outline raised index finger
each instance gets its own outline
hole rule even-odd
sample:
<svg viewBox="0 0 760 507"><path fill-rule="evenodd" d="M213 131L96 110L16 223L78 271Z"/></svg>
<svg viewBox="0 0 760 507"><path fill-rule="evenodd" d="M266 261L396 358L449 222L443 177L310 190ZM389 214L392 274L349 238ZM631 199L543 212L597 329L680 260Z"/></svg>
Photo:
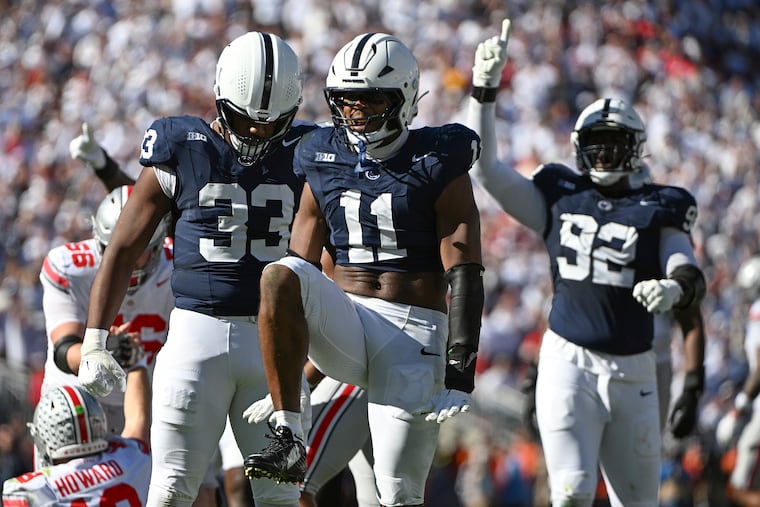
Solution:
<svg viewBox="0 0 760 507"><path fill-rule="evenodd" d="M502 28L500 37L500 41L507 42L508 40L510 29L511 22L509 18L505 18L502 23Z"/></svg>

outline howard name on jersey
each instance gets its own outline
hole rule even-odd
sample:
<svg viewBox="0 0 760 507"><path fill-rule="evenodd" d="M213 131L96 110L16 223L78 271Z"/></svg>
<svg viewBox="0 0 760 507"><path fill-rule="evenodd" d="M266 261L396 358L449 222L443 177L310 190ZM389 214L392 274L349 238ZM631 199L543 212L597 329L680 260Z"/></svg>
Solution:
<svg viewBox="0 0 760 507"><path fill-rule="evenodd" d="M39 279L44 287L43 302L46 331L48 339L43 390L49 387L70 384L79 385L78 376L65 373L56 366L53 359L54 347L49 337L53 329L65 322L86 322L92 283L101 261L101 255L95 238L84 241L62 245L51 250L44 260ZM172 243L168 238L159 259L158 267L140 287L125 296L114 323L119 325L130 321L129 332L140 332L149 372L152 373L155 355L166 341L169 315L174 303L170 282L172 267ZM106 405L123 405L123 392L113 392L100 401Z"/></svg>
<svg viewBox="0 0 760 507"><path fill-rule="evenodd" d="M436 228L435 203L445 187L453 180L466 173L480 154L480 140L475 132L459 124L451 124L438 127L426 127L410 131L408 140L397 154L367 170L361 171L358 154L349 149L333 127L322 128L305 136L297 148L294 167L295 173L304 175L329 225L331 244L336 247L337 264L359 266L370 269L393 271L428 272L442 271Z"/></svg>
<svg viewBox="0 0 760 507"><path fill-rule="evenodd" d="M100 455L73 459L68 462L25 474L18 477L6 480L3 486L3 507L56 506L56 507L118 505L142 506L146 504L151 471L151 459L147 445L139 440L114 436L109 439L109 447Z"/></svg>
<svg viewBox="0 0 760 507"><path fill-rule="evenodd" d="M633 287L638 281L666 277L660 267L660 233L663 228L673 228L689 233L696 219L697 209L693 196L683 188L651 184L647 184L620 197L606 197L585 177L563 165L551 164L540 167L533 175L533 181L545 196L549 222L543 236L549 255L554 286L554 295L549 321L551 329L570 341L596 351L622 355L639 353L650 349L653 337L653 316L631 296Z"/></svg>
<svg viewBox="0 0 760 507"><path fill-rule="evenodd" d="M285 255L290 236L290 229L303 187L303 180L292 172L293 150L298 139L315 126L311 124L294 125L284 139L281 146L256 165L246 166L239 163L237 153L203 119L189 116L158 118L148 129L142 142L140 162L143 166L158 166L176 175L176 186L173 198L176 223L174 237L176 248L172 283L177 307L211 315L257 315L259 299L259 274L266 264Z"/></svg>

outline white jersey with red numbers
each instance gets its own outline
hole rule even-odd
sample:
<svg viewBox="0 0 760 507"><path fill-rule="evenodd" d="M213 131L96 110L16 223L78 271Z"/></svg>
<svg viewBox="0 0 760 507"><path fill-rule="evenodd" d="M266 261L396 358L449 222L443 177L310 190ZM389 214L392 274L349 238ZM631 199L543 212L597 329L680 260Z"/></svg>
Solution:
<svg viewBox="0 0 760 507"><path fill-rule="evenodd" d="M120 506L139 507L145 505L151 472L151 458L147 445L142 441L114 436L109 439L109 447L102 453L92 456L79 458L6 480L3 486L3 507L35 507L39 506L62 507L111 507Z"/></svg>
<svg viewBox="0 0 760 507"><path fill-rule="evenodd" d="M43 289L43 309L48 340L46 361L44 369L43 392L49 387L63 385L80 385L77 375L64 373L54 363L54 347L50 338L51 331L65 322L86 322L92 283L101 261L101 255L95 239L89 239L84 241L62 245L51 250L44 260L40 276ZM129 332L140 332L149 374L152 374L155 356L166 340L170 312L175 304L171 288L172 263L173 251L171 241L167 239L157 268L145 282L134 292L126 295L113 325L131 322ZM100 400L105 409L123 406L123 394L117 389Z"/></svg>

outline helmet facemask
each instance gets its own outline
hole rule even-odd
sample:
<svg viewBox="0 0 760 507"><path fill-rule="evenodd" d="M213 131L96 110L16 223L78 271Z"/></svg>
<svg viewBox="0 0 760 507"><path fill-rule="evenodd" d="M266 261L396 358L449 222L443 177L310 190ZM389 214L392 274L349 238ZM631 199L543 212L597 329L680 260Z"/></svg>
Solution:
<svg viewBox="0 0 760 507"><path fill-rule="evenodd" d="M332 114L333 124L345 138L346 142L353 148L361 141L371 152L389 144L400 136L404 129L399 118L400 111L404 101L403 96L399 90L384 90L378 89L363 91L347 89L334 89L326 88L324 93ZM371 114L367 116L345 116L345 107L352 107L359 102L372 107L386 102L387 106L380 114Z"/></svg>
<svg viewBox="0 0 760 507"><path fill-rule="evenodd" d="M223 128L227 131L231 145L239 154L239 162L244 165L249 166L254 164L273 150L287 133L291 126L298 109L298 106L273 121L259 121L252 118L238 108L230 101L226 99L218 99L216 104L220 122ZM271 136L267 137L259 136L250 132L251 126L261 132L272 132Z"/></svg>
<svg viewBox="0 0 760 507"><path fill-rule="evenodd" d="M612 185L624 177L639 170L632 162L636 158L633 149L634 137L623 129L603 127L597 128L592 127L578 132L578 145L576 153L579 166L586 170L594 183L604 186Z"/></svg>

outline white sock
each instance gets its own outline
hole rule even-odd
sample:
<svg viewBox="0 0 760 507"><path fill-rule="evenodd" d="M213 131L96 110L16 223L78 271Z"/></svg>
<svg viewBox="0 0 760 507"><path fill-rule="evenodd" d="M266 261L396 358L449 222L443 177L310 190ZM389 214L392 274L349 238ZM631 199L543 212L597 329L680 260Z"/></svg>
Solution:
<svg viewBox="0 0 760 507"><path fill-rule="evenodd" d="M299 438L302 441L304 441L302 425L301 424L301 414L302 413L282 410L275 411L270 419L273 418L275 422L275 426L284 426L289 428L295 437Z"/></svg>

